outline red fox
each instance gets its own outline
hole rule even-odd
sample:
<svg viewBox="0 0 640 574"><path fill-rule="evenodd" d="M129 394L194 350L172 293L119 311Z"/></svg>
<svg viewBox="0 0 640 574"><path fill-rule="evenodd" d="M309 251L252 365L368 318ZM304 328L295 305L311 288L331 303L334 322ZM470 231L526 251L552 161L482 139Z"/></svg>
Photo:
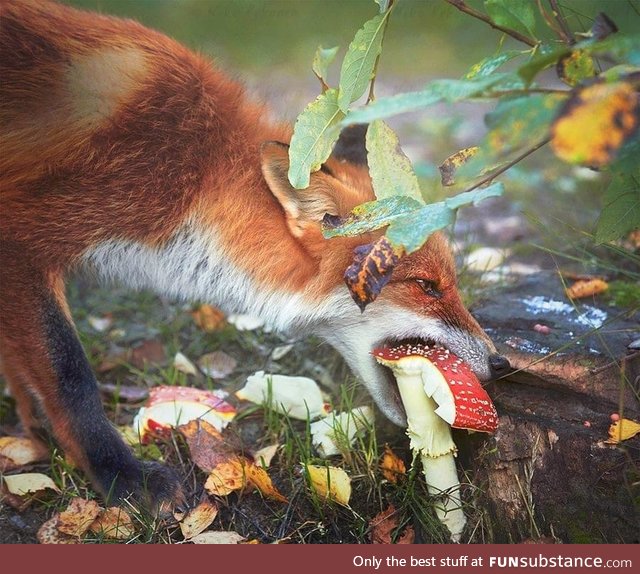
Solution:
<svg viewBox="0 0 640 574"><path fill-rule="evenodd" d="M65 296L65 276L74 268L89 267L102 277L177 298L210 302L226 311L258 314L280 330L323 337L344 356L387 418L402 426L406 418L392 377L370 354L379 344L411 338L441 343L468 362L482 381L503 373L509 365L462 304L457 288L453 257L444 237L434 234L421 250L402 259L378 299L361 314L342 279L357 246L376 239L380 232L357 238L323 239L320 223L325 215L344 216L355 206L375 198L365 164L346 137L340 139L332 156L304 190L293 190L287 179L290 126L269 120L264 108L248 100L242 88L207 61L167 37L131 21L82 11L41 0L0 0L0 206L0 349L5 376L26 431L51 433L63 450L89 475L98 491L118 502L131 495L148 505L181 503L180 479L164 465L138 462L103 413L95 379L79 341Z"/></svg>

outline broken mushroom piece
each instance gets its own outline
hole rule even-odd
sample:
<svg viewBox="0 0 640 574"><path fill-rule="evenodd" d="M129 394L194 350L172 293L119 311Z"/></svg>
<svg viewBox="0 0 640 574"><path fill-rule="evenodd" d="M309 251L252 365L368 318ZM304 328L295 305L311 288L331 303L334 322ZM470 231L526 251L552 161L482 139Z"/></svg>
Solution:
<svg viewBox="0 0 640 574"><path fill-rule="evenodd" d="M442 501L435 506L437 516L450 531L452 541L459 542L466 523L466 518L461 507L460 487L455 464L456 447L451 435L451 427L494 433L497 427L497 414L491 400L468 365L448 350L440 346L431 347L421 344L401 344L396 346L375 349L373 353L377 361L393 371L407 416L408 427L407 432L412 450L421 456L427 487L431 495L442 496Z"/></svg>

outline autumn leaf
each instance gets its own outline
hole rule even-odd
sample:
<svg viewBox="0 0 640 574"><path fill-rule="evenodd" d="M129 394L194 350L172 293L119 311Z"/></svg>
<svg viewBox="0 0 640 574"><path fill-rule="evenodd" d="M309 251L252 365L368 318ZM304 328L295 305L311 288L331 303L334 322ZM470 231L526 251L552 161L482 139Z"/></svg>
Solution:
<svg viewBox="0 0 640 574"><path fill-rule="evenodd" d="M197 535L190 539L189 542L196 544L238 544L243 543L246 539L238 533L231 531L208 531Z"/></svg>
<svg viewBox="0 0 640 574"><path fill-rule="evenodd" d="M333 466L326 466L306 465L306 471L310 488L319 496L324 499L330 499L342 505L347 506L351 495L351 480L344 470Z"/></svg>
<svg viewBox="0 0 640 574"><path fill-rule="evenodd" d="M29 438L23 437L0 437L0 472L6 472L38 461L45 460L48 456L48 449L41 443Z"/></svg>
<svg viewBox="0 0 640 574"><path fill-rule="evenodd" d="M36 536L39 543L42 544L75 544L79 542L78 539L60 532L57 527L59 518L59 514L57 512L54 516L42 524L38 531Z"/></svg>
<svg viewBox="0 0 640 574"><path fill-rule="evenodd" d="M245 468L248 482L254 486L266 497L284 503L288 502L287 498L282 495L274 486L270 477L265 469L252 463L247 462Z"/></svg>
<svg viewBox="0 0 640 574"><path fill-rule="evenodd" d="M225 314L219 309L207 304L202 304L190 313L195 323L199 328L208 333L214 332L223 329L226 323Z"/></svg>
<svg viewBox="0 0 640 574"><path fill-rule="evenodd" d="M375 243L359 246L354 251L354 262L345 270L344 279L353 299L363 312L367 305L376 299L383 287L387 284L391 277L393 269L400 259L400 254L391 244L386 237L382 236Z"/></svg>
<svg viewBox="0 0 640 574"><path fill-rule="evenodd" d="M415 537L414 527L408 526L402 530L400 536L398 536L399 516L394 506L390 505L387 509L376 515L369 523L371 542L374 544L390 544L394 543L401 544L413 544Z"/></svg>
<svg viewBox="0 0 640 574"><path fill-rule="evenodd" d="M610 444L617 444L625 440L632 438L640 433L640 423L636 421L624 418L612 423L608 432L609 438L603 442Z"/></svg>
<svg viewBox="0 0 640 574"><path fill-rule="evenodd" d="M111 539L118 540L126 540L134 536L136 529L130 516L124 509L117 507L110 507L103 510L90 526L90 531L100 536Z"/></svg>
<svg viewBox="0 0 640 574"><path fill-rule="evenodd" d="M42 493L47 490L52 490L59 493L60 491L50 477L40 473L22 473L20 474L4 476L2 480L7 491L11 494L20 497Z"/></svg>
<svg viewBox="0 0 640 574"><path fill-rule="evenodd" d="M596 167L603 167L611 162L620 148L637 130L640 120L640 98L632 85L626 82L606 83L598 82L578 90L564 105L552 125L552 135L551 146L558 157L570 163L581 164Z"/></svg>
<svg viewBox="0 0 640 574"><path fill-rule="evenodd" d="M406 475L406 467L404 461L397 456L386 443L384 447L384 452L379 466L384 477L390 482L395 484L401 476Z"/></svg>
<svg viewBox="0 0 640 574"><path fill-rule="evenodd" d="M156 339L144 340L140 345L139 345L131 350L129 360L137 369L144 369L147 364L164 364L167 358L165 350L162 342Z"/></svg>
<svg viewBox="0 0 640 574"><path fill-rule="evenodd" d="M589 280L581 280L577 281L572 285L566 289L567 296L571 299L583 298L593 296L605 292L608 288L607 282L601 279L591 279Z"/></svg>
<svg viewBox="0 0 640 574"><path fill-rule="evenodd" d="M180 522L180 528L184 538L188 540L201 533L208 527L209 527L218 514L218 509L216 505L206 498L194 508L189 511Z"/></svg>
<svg viewBox="0 0 640 574"><path fill-rule="evenodd" d="M223 351L213 351L215 352L208 353L199 358L197 362L199 369L207 376L213 379L223 379L231 374L237 366L237 361L232 357Z"/></svg>
<svg viewBox="0 0 640 574"><path fill-rule="evenodd" d="M206 421L199 419L190 421L186 424L179 426L178 430L185 439L189 449L192 462L205 473L210 473L222 462L226 461L233 455L233 451L230 445L223 438L218 430Z"/></svg>
<svg viewBox="0 0 640 574"><path fill-rule="evenodd" d="M66 509L60 513L57 525L57 529L62 533L70 536L81 537L88 531L101 512L99 505L93 500L86 500L75 496L70 502Z"/></svg>
<svg viewBox="0 0 640 574"><path fill-rule="evenodd" d="M232 454L227 461L217 464L211 471L205 483L204 487L207 492L212 495L223 497L235 491L243 489L247 484L244 461Z"/></svg>

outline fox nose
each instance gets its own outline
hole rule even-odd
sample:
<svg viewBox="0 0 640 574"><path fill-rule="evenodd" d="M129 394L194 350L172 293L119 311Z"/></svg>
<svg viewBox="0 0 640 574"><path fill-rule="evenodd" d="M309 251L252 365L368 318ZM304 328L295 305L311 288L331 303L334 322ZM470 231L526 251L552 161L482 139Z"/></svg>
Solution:
<svg viewBox="0 0 640 574"><path fill-rule="evenodd" d="M497 354L489 355L489 364L492 376L496 378L505 374L510 370L511 366L507 358L501 355Z"/></svg>

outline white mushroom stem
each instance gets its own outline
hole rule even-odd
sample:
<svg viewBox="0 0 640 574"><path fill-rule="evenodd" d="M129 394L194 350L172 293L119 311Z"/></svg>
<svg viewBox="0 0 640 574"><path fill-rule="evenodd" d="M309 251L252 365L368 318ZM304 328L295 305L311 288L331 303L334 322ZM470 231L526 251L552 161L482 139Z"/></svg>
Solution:
<svg viewBox="0 0 640 574"><path fill-rule="evenodd" d="M460 487L455 462L456 447L451 435L451 426L435 413L438 404L425 393L422 375L422 369L426 361L421 358L407 357L390 366L394 373L407 416L408 426L407 432L412 450L420 454L428 492L441 498L435 507L436 513L441 522L449 529L452 541L459 542L466 523L466 518L461 506Z"/></svg>

